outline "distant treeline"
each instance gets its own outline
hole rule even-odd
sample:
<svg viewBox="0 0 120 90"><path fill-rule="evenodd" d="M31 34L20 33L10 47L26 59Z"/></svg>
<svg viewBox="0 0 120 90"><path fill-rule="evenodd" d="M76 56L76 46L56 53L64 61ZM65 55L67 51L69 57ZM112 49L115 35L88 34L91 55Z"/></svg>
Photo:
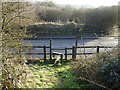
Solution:
<svg viewBox="0 0 120 90"><path fill-rule="evenodd" d="M43 23L38 23L34 25L28 26L27 29L29 30L29 34L33 34L33 36L38 36L36 37L43 36L47 36L51 35L49 36L53 35L62 36L60 35L65 36L67 35L72 36L84 36L82 35L89 36L93 36L95 33L100 36L101 35L106 34L108 34L103 31L98 30L100 31L95 31L95 27L91 28L90 26L86 25L79 24L74 22L69 22L65 24L61 24L50 22L45 22Z"/></svg>
<svg viewBox="0 0 120 90"><path fill-rule="evenodd" d="M90 31L99 32L104 31L107 35L109 32L113 32L113 28L118 25L118 6L101 7L95 8L74 8L70 6L66 6L62 7L61 5L61 7L57 5L52 2L39 2L35 3L34 2L35 12L35 13L37 17L37 22L52 22L61 24L63 25L53 24L38 24L30 26L29 25L29 30L32 32L37 34L38 35L42 34L43 32L43 36L45 33L45 35L49 33L49 34L53 34L54 32L55 31L57 31L59 35L60 33L58 31L63 31L72 30L76 31L75 30L79 31L80 27L89 28L94 28L94 30L92 29L82 29L89 32ZM71 24L68 24L68 22L71 22ZM67 33L69 33L68 31Z"/></svg>
<svg viewBox="0 0 120 90"><path fill-rule="evenodd" d="M28 25L28 30L31 32L28 32L37 36L46 35L76 35L80 30L79 31L80 27L82 31L83 25L80 25L73 22L64 24L59 24L50 22L46 22L44 23L37 24L29 26Z"/></svg>

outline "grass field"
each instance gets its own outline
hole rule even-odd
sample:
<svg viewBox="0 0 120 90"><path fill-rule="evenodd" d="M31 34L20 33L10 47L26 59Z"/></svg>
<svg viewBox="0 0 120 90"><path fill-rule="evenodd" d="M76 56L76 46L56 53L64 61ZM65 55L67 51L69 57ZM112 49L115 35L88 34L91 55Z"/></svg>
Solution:
<svg viewBox="0 0 120 90"><path fill-rule="evenodd" d="M55 64L37 63L33 63L35 64L31 63L27 64L29 71L30 69L32 73L30 74L32 74L30 78L27 78L27 84L21 87L24 88L84 88L85 86L81 84L80 85L80 80L74 75L73 74L71 70L71 63L69 62L63 62L62 64L60 63L57 64L53 63Z"/></svg>

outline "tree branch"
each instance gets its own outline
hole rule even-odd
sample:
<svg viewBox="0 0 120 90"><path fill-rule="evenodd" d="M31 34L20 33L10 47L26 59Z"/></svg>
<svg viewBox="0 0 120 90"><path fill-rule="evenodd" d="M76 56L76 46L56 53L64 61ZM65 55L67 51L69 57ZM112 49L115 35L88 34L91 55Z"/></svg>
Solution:
<svg viewBox="0 0 120 90"><path fill-rule="evenodd" d="M96 85L103 88L107 89L112 90L112 89L104 86L96 83L87 79L83 77L79 77L82 79L80 80L84 80L88 82Z"/></svg>

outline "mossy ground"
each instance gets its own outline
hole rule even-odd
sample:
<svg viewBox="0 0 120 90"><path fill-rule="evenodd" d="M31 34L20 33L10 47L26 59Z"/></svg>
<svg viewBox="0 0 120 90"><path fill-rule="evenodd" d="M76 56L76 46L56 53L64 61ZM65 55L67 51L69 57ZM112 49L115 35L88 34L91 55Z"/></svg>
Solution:
<svg viewBox="0 0 120 90"><path fill-rule="evenodd" d="M54 63L55 64L43 63L42 64L39 62L35 63L34 64L32 63L27 64L27 65L32 72L31 78L27 78L27 84L21 87L26 88L81 88L82 86L79 82L80 80L74 75L73 74L71 70L71 62L64 62L56 64Z"/></svg>

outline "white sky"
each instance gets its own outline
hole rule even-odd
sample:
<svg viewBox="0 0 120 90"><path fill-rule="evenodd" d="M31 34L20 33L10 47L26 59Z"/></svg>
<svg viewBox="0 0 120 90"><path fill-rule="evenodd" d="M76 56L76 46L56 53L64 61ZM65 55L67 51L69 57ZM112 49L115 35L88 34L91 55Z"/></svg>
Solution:
<svg viewBox="0 0 120 90"><path fill-rule="evenodd" d="M89 5L94 7L103 6L107 6L118 5L119 0L31 0L34 1L52 1L56 3L57 4L64 4L77 5Z"/></svg>

